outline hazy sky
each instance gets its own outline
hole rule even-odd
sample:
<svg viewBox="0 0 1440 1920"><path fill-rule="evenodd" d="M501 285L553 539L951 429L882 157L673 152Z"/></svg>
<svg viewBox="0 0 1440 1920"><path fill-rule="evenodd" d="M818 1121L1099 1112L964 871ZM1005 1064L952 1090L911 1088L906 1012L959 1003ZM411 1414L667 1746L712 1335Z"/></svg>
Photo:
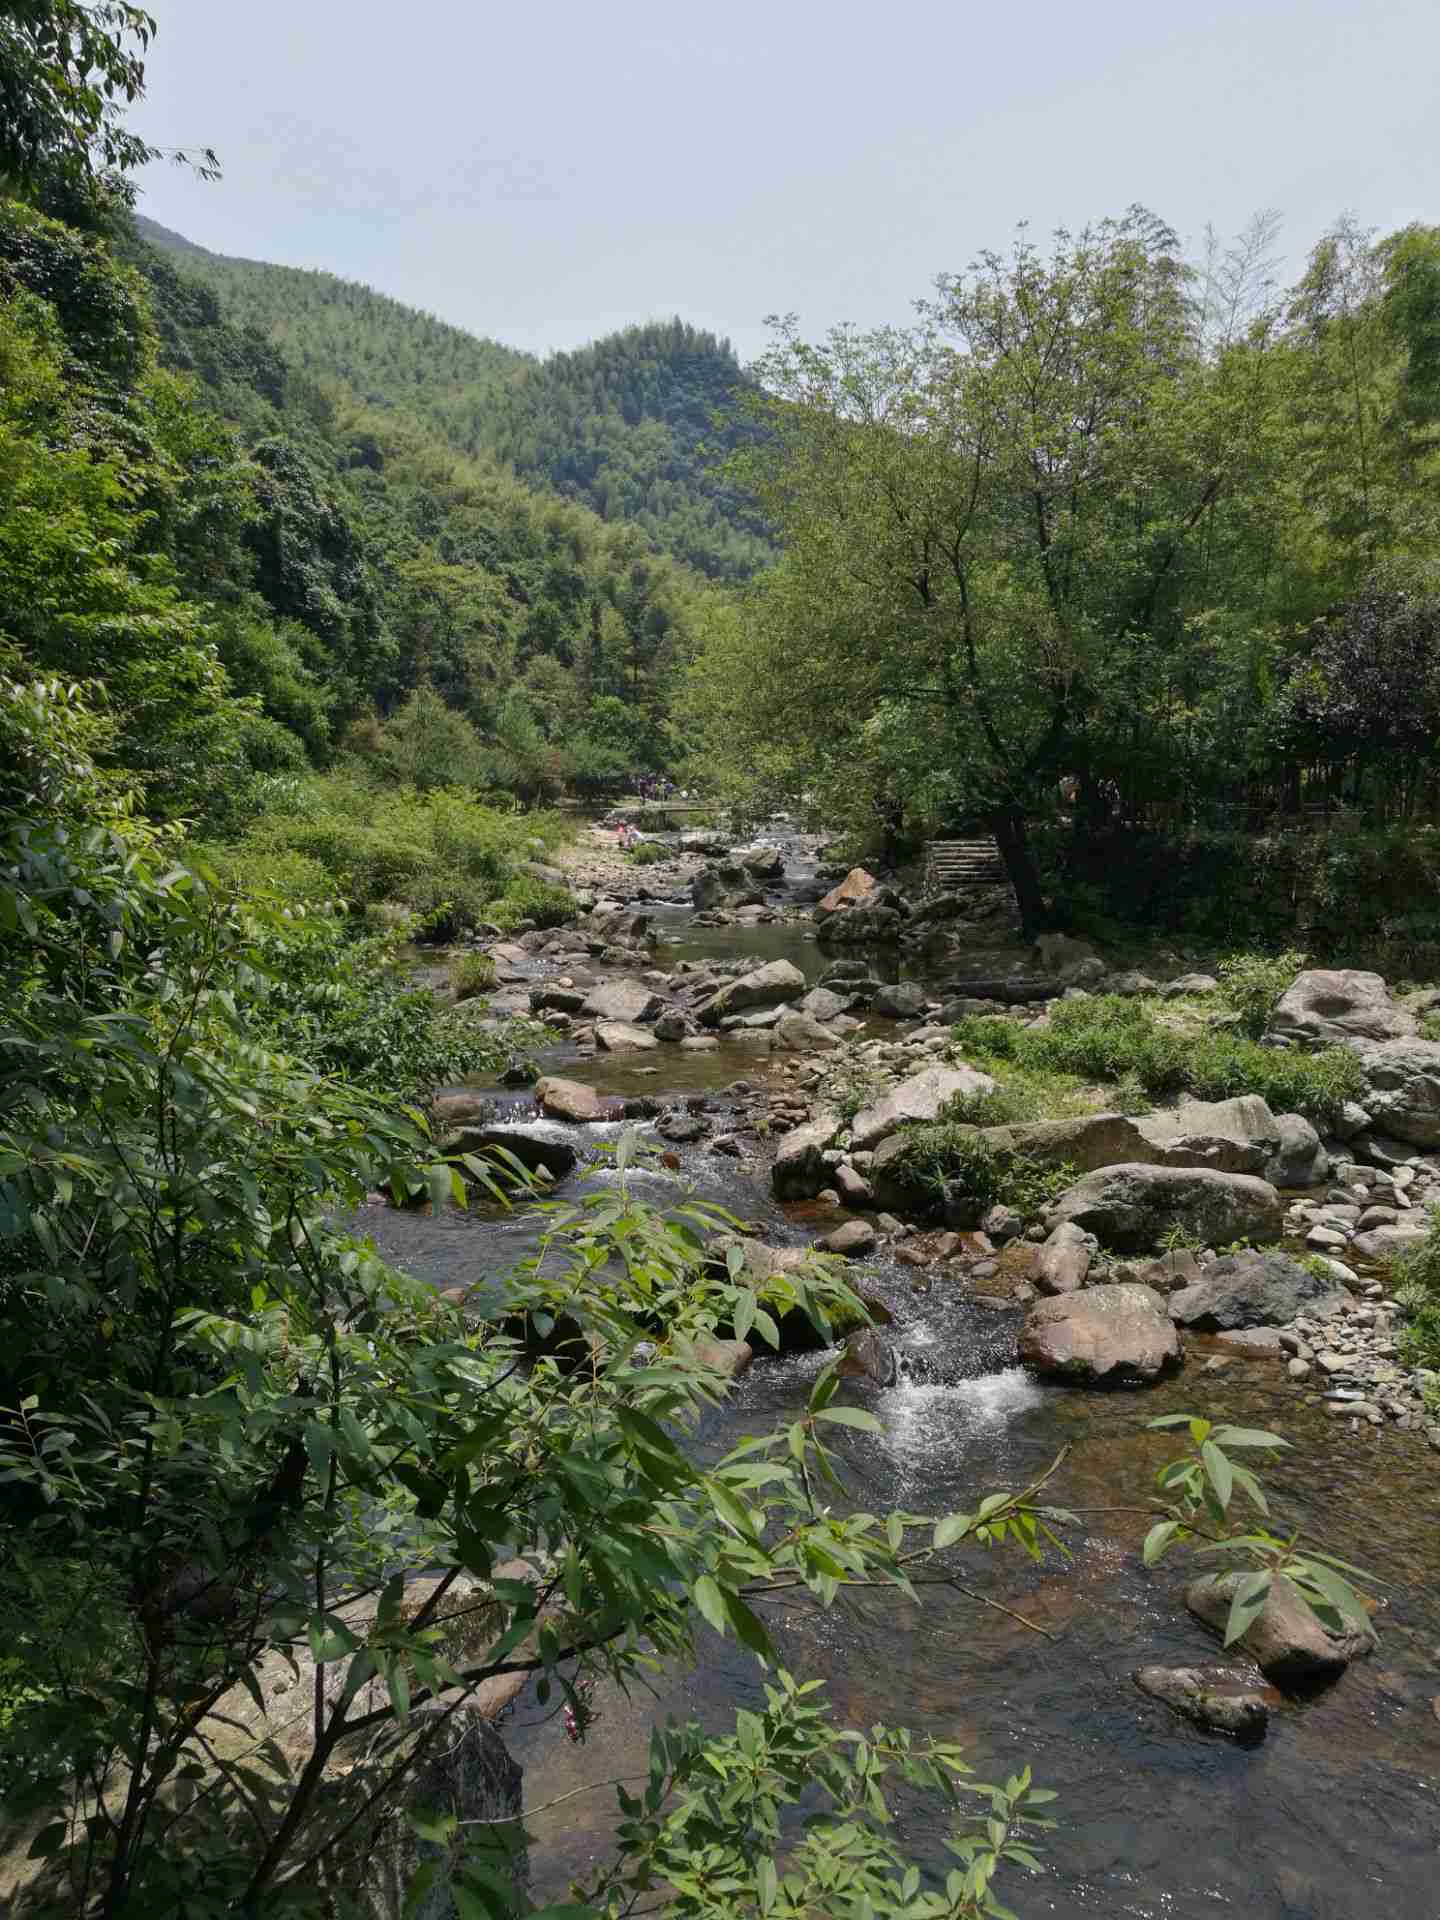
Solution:
<svg viewBox="0 0 1440 1920"><path fill-rule="evenodd" d="M796 309L807 329L904 318L938 271L962 267L979 247L1004 244L1021 218L1043 232L1145 202L1194 240L1209 220L1231 231L1262 206L1279 211L1291 264L1342 210L1382 229L1440 215L1437 0L1261 0L1178 6L1174 0L798 1L504 0L146 0L161 26L136 127L157 143L214 145L226 177L210 187L167 167L147 175L145 211L211 249L344 273L477 332L534 350L575 345L628 323L675 313L731 336L745 358L764 345L766 314Z"/></svg>

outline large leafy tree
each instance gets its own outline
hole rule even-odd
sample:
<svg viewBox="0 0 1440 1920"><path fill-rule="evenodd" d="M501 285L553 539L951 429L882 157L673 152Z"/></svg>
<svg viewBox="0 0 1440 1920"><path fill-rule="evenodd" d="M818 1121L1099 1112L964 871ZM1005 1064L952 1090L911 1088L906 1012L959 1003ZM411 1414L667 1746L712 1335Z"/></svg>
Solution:
<svg viewBox="0 0 1440 1920"><path fill-rule="evenodd" d="M1213 603L1244 604L1244 553L1260 538L1275 397L1266 324L1213 346L1172 233L1139 209L1041 250L1023 236L1008 255L985 254L969 273L943 279L918 329L836 333L816 347L787 324L764 365L766 437L743 459L743 472L786 537L787 562L750 600L742 672L772 672L783 653L793 697L766 715L834 790L847 778L956 821L982 820L996 835L1028 923L1045 916L1026 833L1066 773L1093 790L1141 750L1159 762L1156 719L1174 700L1178 676L1229 671L1229 653L1190 645L1193 616Z"/></svg>

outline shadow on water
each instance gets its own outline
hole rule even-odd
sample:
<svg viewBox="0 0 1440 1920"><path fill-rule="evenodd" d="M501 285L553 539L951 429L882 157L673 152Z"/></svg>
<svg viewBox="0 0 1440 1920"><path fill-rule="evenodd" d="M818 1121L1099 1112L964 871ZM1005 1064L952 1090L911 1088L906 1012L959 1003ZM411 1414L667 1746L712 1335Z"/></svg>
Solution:
<svg viewBox="0 0 1440 1920"><path fill-rule="evenodd" d="M1012 1363L1015 1316L975 1308L958 1285L934 1284L918 1295L902 1268L866 1269L895 1307L903 1374L890 1389L847 1380L845 1395L879 1415L880 1435L840 1434L856 1500L872 1512L893 1505L934 1513L973 1506L986 1491L1028 1484L1068 1448L1046 1497L1077 1515L1062 1531L1067 1549L1033 1565L1011 1551L967 1555L960 1576L979 1599L937 1586L921 1606L869 1593L827 1615L802 1602L771 1614L788 1665L825 1679L837 1713L852 1726L887 1720L968 1745L981 1779L1030 1765L1061 1796L1040 1879L1008 1878L1002 1895L1020 1916L1130 1916L1141 1920L1436 1920L1440 1893L1440 1472L1413 1435L1331 1421L1271 1363L1243 1361L1202 1377L1195 1361L1179 1378L1128 1396L1043 1388ZM1380 1650L1315 1699L1278 1708L1264 1744L1243 1748L1187 1727L1132 1686L1135 1667L1213 1660L1216 1642L1185 1612L1183 1557L1146 1571L1138 1547L1153 1474L1174 1443L1145 1429L1159 1413L1187 1410L1284 1433L1294 1449L1265 1471L1277 1527L1312 1526L1328 1548L1365 1568L1380 1602ZM761 1692L759 1672L732 1644L707 1636L697 1670L660 1676L654 1694L598 1690L599 1719L582 1746L564 1738L556 1709L522 1696L506 1730L532 1810L574 1789L643 1771L650 1725L672 1713L720 1729ZM413 1216L372 1207L360 1222L396 1262L442 1286L503 1273L534 1244L535 1222L516 1215ZM767 1240L811 1238L817 1222L780 1206L735 1163L699 1147L685 1150L681 1172L640 1171L635 1184L661 1206L691 1190L761 1224ZM700 1427L693 1444L707 1458L801 1409L823 1356L760 1362ZM552 1899L606 1852L616 1816L613 1790L601 1787L534 1818L536 1895ZM663 1075L636 1080L637 1091L690 1092L731 1081L745 1068L665 1049ZM906 1846L936 1870L946 1866L938 1808L911 1802L902 1816ZM614 1060L582 1063L601 1084L628 1091ZM754 929L725 930L733 950L753 951ZM615 1177L592 1163L576 1179L591 1186ZM569 1129L598 1143L614 1129Z"/></svg>

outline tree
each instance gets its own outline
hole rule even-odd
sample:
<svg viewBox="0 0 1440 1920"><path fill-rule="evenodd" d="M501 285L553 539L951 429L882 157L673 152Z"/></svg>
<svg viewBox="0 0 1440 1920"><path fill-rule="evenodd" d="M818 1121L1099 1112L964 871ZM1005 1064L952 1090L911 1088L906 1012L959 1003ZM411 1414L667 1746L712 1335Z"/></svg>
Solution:
<svg viewBox="0 0 1440 1920"><path fill-rule="evenodd" d="M1235 580L1234 560L1264 509L1265 440L1274 406L1266 325L1257 322L1239 342L1211 349L1172 233L1150 215L1138 211L1057 239L1047 257L1023 236L1007 257L986 253L966 276L943 277L918 329L833 333L823 346L808 346L787 322L765 362L764 438L736 466L785 537L787 561L748 601L748 670L789 653L790 699L767 714L834 790L873 741L906 742L918 800L955 824L978 819L994 831L1027 926L1042 925L1047 912L1027 842L1027 823L1046 812L1062 774L1093 791L1152 725L1193 613Z"/></svg>
<svg viewBox="0 0 1440 1920"><path fill-rule="evenodd" d="M149 13L122 0L11 0L0 22L0 186L43 200L68 215L97 216L108 200L134 198L125 176L164 153L125 127L123 115L144 91L144 57L157 28ZM219 177L215 154L205 148L195 164L204 178Z"/></svg>

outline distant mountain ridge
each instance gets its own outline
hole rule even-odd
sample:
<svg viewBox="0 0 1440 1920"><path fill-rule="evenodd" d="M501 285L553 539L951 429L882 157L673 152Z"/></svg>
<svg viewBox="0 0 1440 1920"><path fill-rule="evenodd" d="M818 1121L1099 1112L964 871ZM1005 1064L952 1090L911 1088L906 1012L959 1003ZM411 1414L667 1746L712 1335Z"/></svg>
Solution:
<svg viewBox="0 0 1440 1920"><path fill-rule="evenodd" d="M728 341L676 319L633 326L594 344L544 360L476 335L333 273L218 255L141 216L136 222L141 238L218 291L233 322L258 329L295 367L322 385L338 386L366 408L409 416L461 453L503 463L523 482L585 505L607 521L638 525L656 545L712 578L740 580L767 563L774 552L763 523L725 483L719 463L748 433L740 403L751 384Z"/></svg>

